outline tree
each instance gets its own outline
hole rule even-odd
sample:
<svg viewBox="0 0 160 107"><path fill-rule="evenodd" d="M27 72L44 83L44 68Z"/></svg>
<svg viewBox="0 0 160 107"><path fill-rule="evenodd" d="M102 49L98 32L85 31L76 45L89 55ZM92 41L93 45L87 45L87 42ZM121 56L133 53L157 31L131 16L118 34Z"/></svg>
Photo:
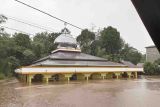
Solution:
<svg viewBox="0 0 160 107"><path fill-rule="evenodd" d="M34 38L33 39L32 45L32 49L37 58L43 57L47 55L52 51L57 48L55 47L58 46L54 44L54 40L61 34L59 33L51 33L44 32L36 34Z"/></svg>
<svg viewBox="0 0 160 107"><path fill-rule="evenodd" d="M102 57L105 52L105 50L103 49L101 49L101 44L99 40L94 40L91 44L90 46L91 52L90 54L96 56L98 56ZM103 52L102 53L102 51L103 51Z"/></svg>
<svg viewBox="0 0 160 107"><path fill-rule="evenodd" d="M77 41L79 44L81 48L82 52L90 54L91 52L91 47L90 47L92 43L95 39L95 34L87 29L85 29L85 31L84 29L78 37L77 36Z"/></svg>
<svg viewBox="0 0 160 107"><path fill-rule="evenodd" d="M56 49L57 47L58 46L54 43L55 39L62 33L52 33L48 35L48 39L50 43L49 49L49 53L50 52Z"/></svg>
<svg viewBox="0 0 160 107"><path fill-rule="evenodd" d="M13 36L14 40L16 44L16 45L26 48L31 48L31 40L29 36L29 35L24 34L20 33L15 33Z"/></svg>
<svg viewBox="0 0 160 107"><path fill-rule="evenodd" d="M142 56L140 62L143 63L146 61L146 54L142 54Z"/></svg>
<svg viewBox="0 0 160 107"><path fill-rule="evenodd" d="M5 23L7 19L7 17L1 14L0 15L0 24ZM5 29L0 27L0 35L1 33L1 32Z"/></svg>
<svg viewBox="0 0 160 107"><path fill-rule="evenodd" d="M125 60L130 61L135 64L136 64L142 60L142 54L139 52L134 48L130 46L128 45L130 44L125 44L124 40L120 37L120 33L114 28L110 26L100 31L100 35L99 35L98 39L95 39L95 34L86 29L82 31L80 35L77 38L77 40L80 45L82 52L97 56L105 58L111 61L120 62L120 60Z"/></svg>
<svg viewBox="0 0 160 107"><path fill-rule="evenodd" d="M135 51L128 53L126 57L125 56L124 60L129 61L130 61L134 64L136 64L141 61L142 56L141 53L138 52L138 51Z"/></svg>
<svg viewBox="0 0 160 107"><path fill-rule="evenodd" d="M14 75L12 74L15 74L14 70L19 66L20 66L20 64L19 60L12 56L8 57L4 60L4 62L2 66L3 73L6 77L10 77Z"/></svg>
<svg viewBox="0 0 160 107"><path fill-rule="evenodd" d="M34 52L37 57L38 55L38 58L48 55L49 50L49 46L50 44L48 40L48 35L50 35L46 32L41 32L43 33L37 33L33 39L32 45L32 49Z"/></svg>
<svg viewBox="0 0 160 107"><path fill-rule="evenodd" d="M11 36L5 33L3 33L0 37L0 78L4 78L5 76L8 77L13 75L14 73L14 69L20 65L20 61L16 58L16 45L13 39L12 37L11 39Z"/></svg>
<svg viewBox="0 0 160 107"><path fill-rule="evenodd" d="M154 74L154 68L152 63L148 62L147 61L144 65L144 68L145 74L149 75Z"/></svg>
<svg viewBox="0 0 160 107"><path fill-rule="evenodd" d="M30 62L30 60L29 58L27 62L26 60L26 56L27 57L25 53L27 53L25 51L27 50L31 50L32 49L31 42L32 42L30 37L28 37L30 36L25 34L19 33L15 33L12 38L13 38L14 41L13 41L15 44L15 54L12 54L12 56L14 56L20 61L20 65L28 65L28 62Z"/></svg>
<svg viewBox="0 0 160 107"><path fill-rule="evenodd" d="M110 26L108 27L103 29L100 33L101 33L100 40L102 44L102 48L105 48L107 54L110 54L108 55L113 54L111 55L119 54L119 53L121 50L124 44L124 41L121 39L120 34L117 30L117 29L114 28Z"/></svg>
<svg viewBox="0 0 160 107"><path fill-rule="evenodd" d="M130 44L125 44L123 49L122 50L120 54L121 54L120 57L121 55L121 59L132 62L134 64L136 64L142 60L142 55L139 51L138 53L138 50L130 46L128 45Z"/></svg>
<svg viewBox="0 0 160 107"><path fill-rule="evenodd" d="M31 51L33 50L27 49L23 52L24 57L23 60L23 64L28 65L32 63L36 58L35 59L35 54Z"/></svg>

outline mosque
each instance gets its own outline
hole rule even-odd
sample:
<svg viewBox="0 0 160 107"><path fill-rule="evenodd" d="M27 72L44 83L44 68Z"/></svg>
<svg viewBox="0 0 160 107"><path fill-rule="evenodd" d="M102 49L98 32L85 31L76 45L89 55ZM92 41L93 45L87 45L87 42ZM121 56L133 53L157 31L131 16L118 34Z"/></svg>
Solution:
<svg viewBox="0 0 160 107"><path fill-rule="evenodd" d="M124 61L120 63L108 61L107 59L102 58L83 53L82 53L80 48L79 47L75 38L73 38L69 31L65 28L64 27L63 31L60 36L59 36L55 39L54 43L58 45L56 50L52 51L51 54L32 63L31 65L27 66L23 66L15 70L15 71L19 76L20 74L21 80L22 80L28 83L33 83L31 82L37 80L43 81L47 83L50 81L63 81L78 80L85 80L87 81L93 79L104 79L113 78L117 79L122 78L137 78L137 72L143 72L143 68L138 67L126 61Z"/></svg>

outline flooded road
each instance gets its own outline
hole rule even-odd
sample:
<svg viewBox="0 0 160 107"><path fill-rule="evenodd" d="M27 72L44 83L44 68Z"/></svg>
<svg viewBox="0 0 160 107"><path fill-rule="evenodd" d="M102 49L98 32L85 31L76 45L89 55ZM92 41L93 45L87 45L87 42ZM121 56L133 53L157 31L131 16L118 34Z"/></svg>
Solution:
<svg viewBox="0 0 160 107"><path fill-rule="evenodd" d="M54 82L47 85L45 84L36 84L29 86L28 86L23 83L21 83L14 79L6 82L0 82L0 107L160 107L160 79L156 78L146 78L144 79L122 80L89 80L89 82L83 81L71 81L70 83L66 83Z"/></svg>

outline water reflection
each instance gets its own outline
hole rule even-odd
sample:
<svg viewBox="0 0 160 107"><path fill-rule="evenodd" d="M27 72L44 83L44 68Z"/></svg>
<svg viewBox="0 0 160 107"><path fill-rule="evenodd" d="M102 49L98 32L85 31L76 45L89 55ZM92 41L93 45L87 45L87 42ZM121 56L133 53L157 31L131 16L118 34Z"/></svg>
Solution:
<svg viewBox="0 0 160 107"><path fill-rule="evenodd" d="M14 79L9 81L0 82L0 107L107 107L105 106L112 107L148 107L152 106L155 107L159 107L160 97L160 79L158 78L143 78L145 79L125 80L94 80L86 82L87 81L71 81L70 83L64 82L53 82L48 84L48 85L40 83L34 83L30 86L26 84L18 82L18 81Z"/></svg>

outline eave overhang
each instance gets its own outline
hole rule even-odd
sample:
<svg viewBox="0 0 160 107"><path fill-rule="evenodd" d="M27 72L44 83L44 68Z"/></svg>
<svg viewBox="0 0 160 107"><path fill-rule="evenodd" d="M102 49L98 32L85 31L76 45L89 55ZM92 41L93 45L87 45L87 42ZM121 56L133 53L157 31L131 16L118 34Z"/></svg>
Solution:
<svg viewBox="0 0 160 107"><path fill-rule="evenodd" d="M21 74L50 74L65 73L74 73L72 74L77 73L96 73L101 72L99 73L105 72L103 73L116 72L143 72L143 68L136 68L120 67L21 67L23 68L16 69L15 72Z"/></svg>

